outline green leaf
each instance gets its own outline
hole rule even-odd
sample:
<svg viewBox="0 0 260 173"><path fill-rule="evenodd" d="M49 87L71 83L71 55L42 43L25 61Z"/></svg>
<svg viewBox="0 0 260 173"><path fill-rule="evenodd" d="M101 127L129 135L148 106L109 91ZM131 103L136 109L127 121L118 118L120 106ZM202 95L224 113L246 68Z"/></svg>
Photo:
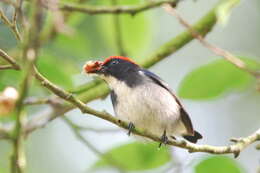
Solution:
<svg viewBox="0 0 260 173"><path fill-rule="evenodd" d="M195 166L195 173L242 173L244 172L240 167L236 161L228 157L222 156L212 156L214 157L210 157L204 160L203 160Z"/></svg>
<svg viewBox="0 0 260 173"><path fill-rule="evenodd" d="M232 8L233 8L240 3L240 0L223 0L218 6L216 10L217 17L218 23L222 24L220 25L225 25L227 22L231 13Z"/></svg>
<svg viewBox="0 0 260 173"><path fill-rule="evenodd" d="M73 84L72 80L71 78L74 72L76 71L72 64L65 59L61 59L57 57L55 57L47 53L43 53L45 54L39 58L38 63L37 61L39 71L49 80L55 84L65 87L67 89L68 89L72 88Z"/></svg>
<svg viewBox="0 0 260 173"><path fill-rule="evenodd" d="M160 151L159 149L158 151L158 144L146 144L135 142L133 143L127 144L114 148L107 152L105 154L103 158L112 158L114 162L115 163L116 163L125 170L132 171L151 169L156 168L165 164L171 160L171 156L168 148L166 147L161 147ZM107 160L108 159L104 159L97 161L94 166L94 168L99 168L111 165Z"/></svg>
<svg viewBox="0 0 260 173"><path fill-rule="evenodd" d="M0 76L0 93L5 87L10 86L17 88L19 87L19 83L22 75L21 71L9 70L4 70L6 71L1 71Z"/></svg>
<svg viewBox="0 0 260 173"><path fill-rule="evenodd" d="M91 57L98 57L106 55L107 50L109 50L109 46L105 43L100 30L97 25L97 20L98 16L87 16L83 14L74 14L70 18L68 25L72 28L74 32L69 35L60 34L56 36L56 39L47 47L50 52L54 52L61 57L72 60L71 62L82 63L83 60L91 59Z"/></svg>
<svg viewBox="0 0 260 173"><path fill-rule="evenodd" d="M224 93L236 89L244 89L248 86L254 82L254 78L246 72L239 69L230 63L223 59L221 59L200 67L191 72L187 75L185 77L182 81L179 87L178 91L178 95L183 98L190 99L206 99L213 98L219 96ZM247 59L243 58L242 60L252 69L259 69L260 65L252 59Z"/></svg>
<svg viewBox="0 0 260 173"><path fill-rule="evenodd" d="M149 12L143 12L137 14L133 16L129 14L120 14L119 16L120 28L121 32L122 46L126 51L129 56L134 57L140 57L140 54L144 54L146 49L148 49L151 44L152 40L152 31L153 25L152 27L154 16ZM109 47L117 53L117 47L115 37L116 33L114 25L114 15L100 15L98 21L99 27L97 28L101 29L100 34L102 34L104 39ZM145 3L140 0L122 0L124 1L119 1L118 5L130 5L128 6Z"/></svg>

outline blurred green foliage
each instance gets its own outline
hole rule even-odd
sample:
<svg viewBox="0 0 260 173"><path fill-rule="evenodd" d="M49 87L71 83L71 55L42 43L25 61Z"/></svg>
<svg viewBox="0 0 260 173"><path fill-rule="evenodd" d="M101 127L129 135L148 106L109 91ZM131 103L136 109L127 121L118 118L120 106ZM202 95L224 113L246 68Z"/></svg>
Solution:
<svg viewBox="0 0 260 173"><path fill-rule="evenodd" d="M144 50L148 48L152 39L153 23L152 21L153 17L152 13L148 11L148 12L141 13L134 16L127 14L123 14L119 16L120 27L121 33L122 44L127 53L131 57L140 57L144 52ZM101 33L103 38L112 49L117 50L115 39L116 31L114 26L114 15L102 15L98 21L99 29L102 29ZM118 0L118 5L133 5L142 3L141 0ZM108 5L110 4L108 0L104 0L100 3Z"/></svg>
<svg viewBox="0 0 260 173"><path fill-rule="evenodd" d="M50 54L49 54L46 52L39 58L38 63L37 61L39 71L52 82L58 85L68 89L72 88L73 86L72 75L74 74L79 71L75 69L77 68L73 68L73 65L66 59L60 59L56 58ZM70 74L72 74L71 75L67 75Z"/></svg>
<svg viewBox="0 0 260 173"><path fill-rule="evenodd" d="M218 24L219 22L222 26L223 25L227 24L229 17L231 14L232 8L233 8L240 3L240 0L222 0L222 1L218 6L216 10L217 17L218 19Z"/></svg>
<svg viewBox="0 0 260 173"><path fill-rule="evenodd" d="M171 160L171 156L170 151L168 147L162 146L159 150L158 148L158 144L156 143L151 144L151 143L144 144L144 143L137 142L133 142L133 143L126 144L112 149L105 153L103 158L107 158L97 161L94 166L96 168L102 168L111 165L107 160L106 159L112 158L117 163L125 170L130 171L139 171L143 170L156 168L165 164Z"/></svg>
<svg viewBox="0 0 260 173"><path fill-rule="evenodd" d="M243 171L235 160L228 157L222 156L213 156L208 158L207 158L198 163L195 167L195 173L242 173L245 171Z"/></svg>
<svg viewBox="0 0 260 173"><path fill-rule="evenodd" d="M188 74L186 76L182 81L179 87L178 91L178 95L183 98L196 100L201 99L208 99L217 97L228 91L231 91L235 89L243 89L252 84L255 79L251 75L244 71L239 69L232 64L223 59L220 59L206 65L204 65L192 71ZM260 64L254 60L246 58L241 58L250 68L255 69L260 69Z"/></svg>
<svg viewBox="0 0 260 173"><path fill-rule="evenodd" d="M10 86L14 86L12 87L18 88L18 82L16 81L19 81L21 76L21 72L19 71L9 70L5 70L7 71L1 71L0 76L0 91L2 91L5 87Z"/></svg>

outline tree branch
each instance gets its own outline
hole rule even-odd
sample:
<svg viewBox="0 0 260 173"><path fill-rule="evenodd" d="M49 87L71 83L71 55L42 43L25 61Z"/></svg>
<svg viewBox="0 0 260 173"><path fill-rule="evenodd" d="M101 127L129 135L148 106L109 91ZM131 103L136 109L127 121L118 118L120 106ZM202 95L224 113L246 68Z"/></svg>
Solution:
<svg viewBox="0 0 260 173"><path fill-rule="evenodd" d="M177 4L179 0L161 0L159 1L149 1L140 5L124 6L101 6L95 7L97 6L83 5L85 6L80 5L66 4L61 5L60 8L60 9L64 11L75 12L80 12L93 15L94 14L118 14L127 13L133 15L138 14L136 13L142 12L149 9L157 7L165 3L169 3L173 5L175 5Z"/></svg>
<svg viewBox="0 0 260 173"><path fill-rule="evenodd" d="M15 68L11 65L1 65L0 68L0 70L13 69Z"/></svg>
<svg viewBox="0 0 260 173"><path fill-rule="evenodd" d="M260 73L256 71L254 71L247 67L247 65L241 60L229 52L214 45L205 40L201 34L196 31L189 25L187 21L186 21L179 15L175 9L170 6L172 5L167 4L165 6L164 4L164 9L170 14L176 17L182 25L188 29L194 38L195 38L204 46L210 50L217 55L224 57L226 60L238 68L248 73L257 78L260 77Z"/></svg>
<svg viewBox="0 0 260 173"><path fill-rule="evenodd" d="M17 4L11 0L2 0L2 2L12 6L15 7L17 6Z"/></svg>
<svg viewBox="0 0 260 173"><path fill-rule="evenodd" d="M118 54L122 56L126 56L126 52L124 48L122 36L122 32L121 25L120 17L119 15L115 15L111 17L113 17L112 23L113 22L112 26L114 27L114 36L116 44L118 50ZM111 0L113 6L116 6L118 2L117 0Z"/></svg>
<svg viewBox="0 0 260 173"><path fill-rule="evenodd" d="M256 147L257 150L260 150L260 145L259 143Z"/></svg>
<svg viewBox="0 0 260 173"><path fill-rule="evenodd" d="M15 116L16 118L14 133L13 146L14 152L13 150L12 161L12 165L11 170L12 168L12 173L23 173L25 172L26 162L26 158L24 148L24 142L23 137L24 131L23 126L23 122L25 114L22 112L23 108L23 104L22 103L27 94L29 87L30 80L31 74L31 70L33 62L34 59L30 59L26 65L26 69L25 74L22 80L21 85L19 92L19 97L16 104Z"/></svg>
<svg viewBox="0 0 260 173"><path fill-rule="evenodd" d="M178 140L169 140L168 144L173 146L177 146L181 148L187 149L190 152L204 152L216 154L224 154L233 153L236 158L242 150L252 143L260 140L260 129L259 129L251 135L247 137L239 139L235 144L227 146L220 146L200 145L194 144L184 140L176 141ZM118 126L123 128L128 129L128 123L125 122L105 112L103 112L97 111L91 108L86 106L83 102L77 99L71 94L65 91L53 84L44 77L38 72L36 68L34 68L36 78L40 81L42 85L50 90L58 96L66 100L67 101L80 109L82 113L92 114L93 115L108 121ZM141 136L152 139L152 140L160 142L161 138L139 129L134 129L133 133L138 135Z"/></svg>
<svg viewBox="0 0 260 173"><path fill-rule="evenodd" d="M13 32L15 33L16 37L19 41L21 41L21 37L19 32L17 24L18 14L22 15L22 4L23 0L17 0L16 2L16 6L14 6L15 10L14 11L12 22L13 28Z"/></svg>
<svg viewBox="0 0 260 173"><path fill-rule="evenodd" d="M58 100L60 99L57 97L53 98L55 97L47 98L34 98L30 97L32 98L28 98L24 100L23 104L27 106L30 105L36 105L47 104L51 104L51 105L55 103L55 102L59 102Z"/></svg>
<svg viewBox="0 0 260 173"><path fill-rule="evenodd" d="M33 116L33 118L25 124L24 129L24 136L25 138L32 132L37 129L45 127L49 122L56 118L57 118L58 115L61 115L52 108L51 110L49 109L43 110L45 111L40 111L38 115Z"/></svg>
<svg viewBox="0 0 260 173"><path fill-rule="evenodd" d="M106 155L100 151L93 145L87 140L84 137L80 132L81 128L76 124L74 123L69 119L65 117L62 118L64 121L70 128L79 141L80 141L93 152L102 159L104 159L110 164L119 170L119 172L123 173L124 171L124 170L121 164L120 164L110 155L106 154Z"/></svg>
<svg viewBox="0 0 260 173"><path fill-rule="evenodd" d="M16 15L17 15L16 11L14 14L15 18L15 20L12 21L14 22L9 21L9 20L4 14L2 10L0 8L0 17L5 24L6 25L11 29L15 36L17 40L21 41L21 37L17 27L16 20Z"/></svg>
<svg viewBox="0 0 260 173"><path fill-rule="evenodd" d="M63 116L62 119L71 125L79 131L86 131L98 133L105 133L109 132L107 133L114 132L119 132L119 129L105 128L107 129L103 128L101 129L89 127L82 126L72 122L72 121L65 116Z"/></svg>
<svg viewBox="0 0 260 173"><path fill-rule="evenodd" d="M12 138L10 134L11 130L10 128L3 127L2 123L1 125L0 123L0 139L6 139L11 140Z"/></svg>
<svg viewBox="0 0 260 173"><path fill-rule="evenodd" d="M33 2L32 8L31 6L32 10L31 24L29 29L26 34L28 36L23 44L23 50L22 54L23 64L23 75L20 86L19 93L19 97L16 103L15 116L16 118L14 130L13 147L13 154L11 160L11 173L25 173L26 163L26 158L24 142L24 136L25 132L24 127L24 117L27 115L23 112L24 108L24 103L23 105L24 100L28 93L30 86L31 82L31 78L33 75L33 66L36 61L38 55L38 51L40 47L39 41L39 37L41 29L42 19L43 15L42 14L41 0L37 0ZM16 1L20 4L20 0Z"/></svg>
<svg viewBox="0 0 260 173"><path fill-rule="evenodd" d="M5 52L1 49L0 50L0 56L12 65L15 70L20 70L20 67L19 66L12 57L11 57Z"/></svg>

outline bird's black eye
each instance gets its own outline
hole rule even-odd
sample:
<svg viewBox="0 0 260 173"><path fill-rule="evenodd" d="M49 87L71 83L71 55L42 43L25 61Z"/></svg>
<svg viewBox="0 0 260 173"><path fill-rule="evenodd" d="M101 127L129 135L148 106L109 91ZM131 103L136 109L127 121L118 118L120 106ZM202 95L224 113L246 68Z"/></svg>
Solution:
<svg viewBox="0 0 260 173"><path fill-rule="evenodd" d="M115 60L111 62L111 65L114 65L119 63L118 60Z"/></svg>

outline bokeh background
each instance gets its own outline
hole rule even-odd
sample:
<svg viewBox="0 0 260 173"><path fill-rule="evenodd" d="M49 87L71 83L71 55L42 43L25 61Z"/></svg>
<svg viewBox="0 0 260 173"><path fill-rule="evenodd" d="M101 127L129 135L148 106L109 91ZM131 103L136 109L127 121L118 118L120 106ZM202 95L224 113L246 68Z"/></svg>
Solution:
<svg viewBox="0 0 260 173"><path fill-rule="evenodd" d="M51 121L47 126L32 133L26 141L27 167L27 173L49 173L120 172L114 166L100 162L102 153L110 152L125 163L131 164L125 172L181 172L186 173L197 172L201 173L206 172L230 173L234 172L249 173L256 173L260 166L260 152L254 149L255 143L243 151L237 159L233 159L233 155L218 156L202 153L196 153L190 154L185 150L173 147L164 147L158 151L156 146L126 135L126 131L122 130L108 122L90 115L84 115L78 110L69 111L65 116L74 122L85 127L106 130L99 132L94 132L90 130L85 130L81 132L87 141L95 147L100 153L95 152L80 141L61 117ZM213 95L206 89L215 85L222 87L216 83L230 74L217 65L213 72L221 75L203 76L201 82L188 87L190 93L204 92L210 96L193 97L184 92L184 84L189 84L189 75L196 75L195 71L212 63L220 62L221 57L217 57L209 50L201 45L198 41L194 40L177 52L153 66L150 70L160 76L178 93L192 120L195 127L204 137L199 144L224 145L230 144L229 139L233 137L247 136L260 127L259 108L260 97L256 81L246 75L243 86L229 86ZM120 54L115 39L116 32L113 21L113 15L88 15L81 13L76 13L71 15L66 25L66 30L56 35L44 44L38 62L40 71L48 77L51 81L68 90L75 88L93 79L80 73L83 65L88 59L102 59L108 56ZM133 17L129 15L121 15L119 19L122 31L122 46L129 57L139 60L146 57L158 47L184 30L175 18L166 13L161 7L138 14ZM241 57L257 62L260 56L260 2L256 0L242 1L234 8L226 24L217 24L211 32L205 37L208 41ZM178 4L177 11L190 23L194 23L217 3L217 0L200 0L196 1L186 0ZM11 31L0 20L0 48L14 54L17 48L17 42ZM12 152L11 143L1 140L0 145L0 173L9 173L9 157ZM10 71L0 71L0 81L1 89L7 86L18 87L19 73ZM113 114L110 98L88 102L88 106L98 110L105 110ZM46 97L51 94L34 83L35 87L31 89L30 96L36 96ZM43 111L50 109L47 105L34 106L28 110L30 116L36 116ZM1 7L7 15L12 15L12 7L0 2ZM92 5L109 4L103 0L91 0L84 2ZM46 16L46 33L53 19L52 12ZM128 0L120 4L136 4L146 2L143 0ZM227 80L241 80L238 76L232 76ZM202 85L201 89L195 88Z"/></svg>

